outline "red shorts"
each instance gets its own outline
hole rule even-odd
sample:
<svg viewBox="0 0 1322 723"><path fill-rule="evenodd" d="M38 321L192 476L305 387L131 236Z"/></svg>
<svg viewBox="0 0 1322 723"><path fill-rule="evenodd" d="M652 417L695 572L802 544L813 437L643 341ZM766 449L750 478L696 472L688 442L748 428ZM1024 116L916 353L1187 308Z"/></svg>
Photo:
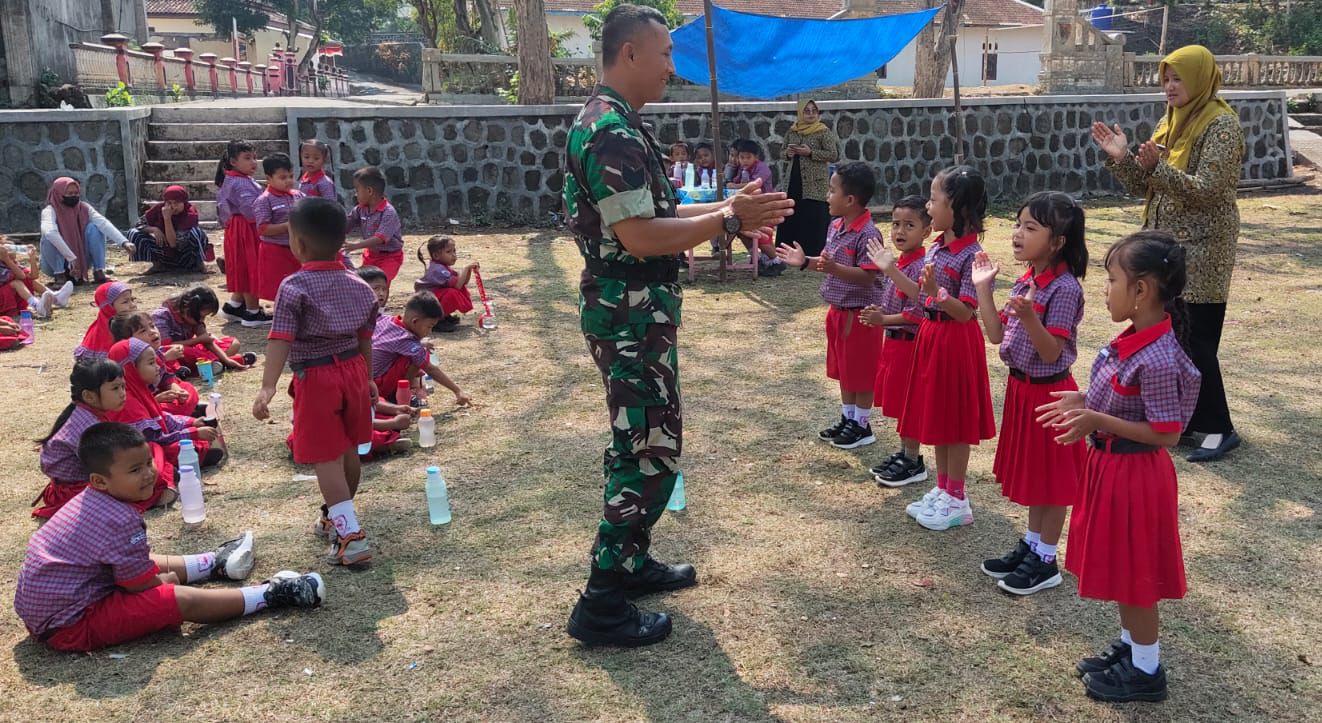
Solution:
<svg viewBox="0 0 1322 723"><path fill-rule="evenodd" d="M15 335L0 334L0 351L5 351L20 345L27 335L20 331ZM10 316L0 316L0 318L11 323L16 323Z"/></svg>
<svg viewBox="0 0 1322 723"><path fill-rule="evenodd" d="M382 253L370 248L363 253L363 264L380 268L386 275L389 281L393 282L402 267L404 255L402 250L388 253Z"/></svg>
<svg viewBox="0 0 1322 723"><path fill-rule="evenodd" d="M369 372L361 355L345 360L304 370L295 374L289 390L294 399L293 452L297 464L315 464L336 460L358 444L371 441L373 413L369 385Z"/></svg>
<svg viewBox="0 0 1322 723"><path fill-rule="evenodd" d="M28 310L27 297L22 297L13 290L11 282L0 285L0 316L11 316L18 315L22 310ZM33 295L33 280L29 278L22 282L27 289L29 296Z"/></svg>
<svg viewBox="0 0 1322 723"><path fill-rule="evenodd" d="M281 282L287 277L300 270L301 265L288 246L260 241L258 256L258 295L260 299L274 300Z"/></svg>
<svg viewBox="0 0 1322 723"><path fill-rule="evenodd" d="M909 378L913 363L915 348L915 340L886 337L884 341L874 387L873 409L880 411L883 416L898 420L903 412L908 390Z"/></svg>
<svg viewBox="0 0 1322 723"><path fill-rule="evenodd" d="M225 229L223 245L224 251L226 282L227 290L231 293L257 293L259 282L259 263L258 258L260 241L254 223L243 216L237 214L232 216Z"/></svg>
<svg viewBox="0 0 1322 723"><path fill-rule="evenodd" d="M826 367L828 378L839 381L841 389L847 392L872 392L875 383L876 372L882 348L883 332L881 328L864 325L859 319L860 310L847 310L832 305L828 310L825 323L827 342Z"/></svg>
<svg viewBox="0 0 1322 723"><path fill-rule="evenodd" d="M135 640L159 631L178 628L183 621L176 599L174 585L164 584L141 591L131 592L117 589L87 608L79 620L50 634L44 642L53 649L69 652L87 652Z"/></svg>
<svg viewBox="0 0 1322 723"><path fill-rule="evenodd" d="M448 316L454 313L464 313L471 312L474 308L471 293L465 288L446 287L433 290L439 300L444 314Z"/></svg>
<svg viewBox="0 0 1322 723"><path fill-rule="evenodd" d="M397 403L393 396L397 388L398 382L402 380L409 380L408 372L413 367L410 359L402 355L397 357L388 369L378 378L373 380L377 387L379 394L387 395L386 400L391 403Z"/></svg>

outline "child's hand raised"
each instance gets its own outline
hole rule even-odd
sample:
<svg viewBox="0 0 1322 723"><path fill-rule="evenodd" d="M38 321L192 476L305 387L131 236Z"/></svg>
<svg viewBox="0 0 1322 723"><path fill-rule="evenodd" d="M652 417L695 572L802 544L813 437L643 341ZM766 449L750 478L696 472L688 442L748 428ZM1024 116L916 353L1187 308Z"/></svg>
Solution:
<svg viewBox="0 0 1322 723"><path fill-rule="evenodd" d="M789 246L782 245L776 247L776 257L780 260L788 265L795 267L802 267L808 258L800 245L796 242Z"/></svg>
<svg viewBox="0 0 1322 723"><path fill-rule="evenodd" d="M1029 297L1023 296L1014 296L1009 299L1008 304L1008 314L1018 319L1022 322L1027 323L1038 319L1033 300Z"/></svg>
<svg viewBox="0 0 1322 723"><path fill-rule="evenodd" d="M252 412L254 417L259 420L264 421L270 417L269 410L269 404L276 392L275 387L263 387L260 391L254 403ZM375 399L375 390L373 384L373 396Z"/></svg>
<svg viewBox="0 0 1322 723"><path fill-rule="evenodd" d="M883 271L888 271L895 263L895 259L892 253L881 240L873 238L869 240L867 250L869 259Z"/></svg>
<svg viewBox="0 0 1322 723"><path fill-rule="evenodd" d="M1036 421L1046 427L1055 427L1059 421L1063 419L1066 412L1072 410L1083 409L1085 402L1085 397L1083 393L1075 391L1051 392L1056 401L1038 407L1034 410L1039 414Z"/></svg>
<svg viewBox="0 0 1322 723"><path fill-rule="evenodd" d="M993 288L1000 270L999 265L995 264L985 252L978 252L974 258L972 270L972 280L977 288Z"/></svg>
<svg viewBox="0 0 1322 723"><path fill-rule="evenodd" d="M875 305L871 305L861 310L859 316L860 322L867 326L876 327L884 326L884 315L880 309Z"/></svg>
<svg viewBox="0 0 1322 723"><path fill-rule="evenodd" d="M923 293L929 296L935 297L938 293L939 289L935 275L935 265L929 264L924 267L921 277L921 284Z"/></svg>
<svg viewBox="0 0 1322 723"><path fill-rule="evenodd" d="M1056 437L1055 441L1059 444L1066 445L1075 443L1100 429L1101 419L1099 413L1091 409L1081 408L1066 410L1059 421L1050 426L1056 429L1065 431L1064 433Z"/></svg>

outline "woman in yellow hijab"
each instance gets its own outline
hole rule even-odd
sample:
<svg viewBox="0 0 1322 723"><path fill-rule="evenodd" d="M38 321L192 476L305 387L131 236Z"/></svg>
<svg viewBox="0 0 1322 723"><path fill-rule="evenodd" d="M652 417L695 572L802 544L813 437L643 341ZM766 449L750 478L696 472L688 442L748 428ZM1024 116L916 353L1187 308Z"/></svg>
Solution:
<svg viewBox="0 0 1322 723"><path fill-rule="evenodd" d="M824 247L830 218L826 200L829 187L829 165L839 160L838 140L829 127L821 121L820 111L815 100L804 98L799 100L797 118L786 134L781 155L787 166L780 178L787 179L786 191L795 201L795 213L777 229L777 243L788 245L797 241L808 255L820 255Z"/></svg>
<svg viewBox="0 0 1322 723"><path fill-rule="evenodd" d="M1188 307L1188 339L1191 358L1202 374L1199 400L1184 441L1199 445L1189 456L1190 461L1207 462L1220 459L1242 442L1231 421L1217 356L1231 280L1239 228L1236 192L1245 153L1245 137L1236 111L1218 95L1223 77L1212 53L1202 46L1185 46L1164 59L1159 70L1168 106L1152 138L1132 153L1123 129L1095 122L1092 137L1108 157L1106 165L1132 194L1146 198L1143 216L1145 228L1170 232L1186 251L1188 279L1184 297Z"/></svg>

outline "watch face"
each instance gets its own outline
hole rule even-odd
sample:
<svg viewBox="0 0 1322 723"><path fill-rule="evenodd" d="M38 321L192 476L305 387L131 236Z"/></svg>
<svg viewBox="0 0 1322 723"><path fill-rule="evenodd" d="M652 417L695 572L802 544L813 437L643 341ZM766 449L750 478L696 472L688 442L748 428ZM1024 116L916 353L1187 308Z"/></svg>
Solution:
<svg viewBox="0 0 1322 723"><path fill-rule="evenodd" d="M724 227L727 233L734 234L741 230L741 222L737 216L729 215L724 220Z"/></svg>

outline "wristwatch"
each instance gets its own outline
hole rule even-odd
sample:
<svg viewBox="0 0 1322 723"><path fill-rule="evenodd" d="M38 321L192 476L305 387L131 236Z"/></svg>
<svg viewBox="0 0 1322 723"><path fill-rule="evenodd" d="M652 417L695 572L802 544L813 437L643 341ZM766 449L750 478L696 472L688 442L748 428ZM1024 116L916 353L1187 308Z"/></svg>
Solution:
<svg viewBox="0 0 1322 723"><path fill-rule="evenodd" d="M723 217L723 227L726 234L731 237L737 235L742 229L742 223L731 207L727 206L722 209Z"/></svg>
<svg viewBox="0 0 1322 723"><path fill-rule="evenodd" d="M944 302L951 298L949 292L944 288L940 288L936 297L938 303Z"/></svg>

